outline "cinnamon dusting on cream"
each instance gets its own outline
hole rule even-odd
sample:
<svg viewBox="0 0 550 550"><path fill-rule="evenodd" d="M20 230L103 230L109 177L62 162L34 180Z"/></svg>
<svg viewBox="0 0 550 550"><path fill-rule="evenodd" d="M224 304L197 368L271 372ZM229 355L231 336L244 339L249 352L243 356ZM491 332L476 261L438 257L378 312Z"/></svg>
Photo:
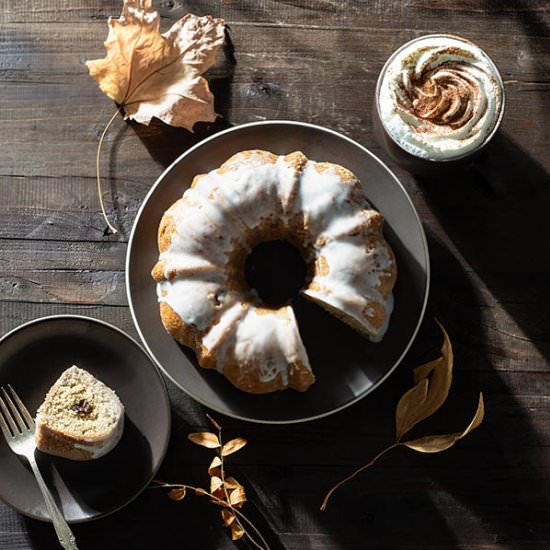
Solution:
<svg viewBox="0 0 550 550"><path fill-rule="evenodd" d="M435 35L423 37L406 45L391 58L382 74L378 100L380 115L385 128L402 147L413 155L434 160L439 160L460 156L482 145L491 134L500 119L503 103L503 87L498 71L487 55L479 48L470 42L450 36Z"/></svg>

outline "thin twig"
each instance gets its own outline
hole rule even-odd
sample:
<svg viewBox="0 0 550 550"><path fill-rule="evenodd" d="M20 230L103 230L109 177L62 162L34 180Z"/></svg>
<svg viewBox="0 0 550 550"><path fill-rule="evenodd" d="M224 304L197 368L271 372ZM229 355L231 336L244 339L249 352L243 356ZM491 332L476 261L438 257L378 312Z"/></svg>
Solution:
<svg viewBox="0 0 550 550"><path fill-rule="evenodd" d="M269 546L259 531L250 520L242 514L232 505L225 483L225 479L224 458L222 453L223 449L222 431L222 427L208 415L208 417L211 421L218 429L218 436L220 444L219 450L220 466L220 472L224 494L228 507L238 516L242 516L245 521L254 531L264 545L263 547L258 544L250 534L238 517L235 518L237 523L239 524L250 541L260 550L269 550Z"/></svg>
<svg viewBox="0 0 550 550"><path fill-rule="evenodd" d="M120 111L119 107L109 121L105 127L101 135L98 145L96 157L96 167L97 189L102 214L106 223L108 227L112 232L114 234L118 233L117 229L111 224L107 216L103 200L103 196L102 192L100 170L100 157L102 145L106 134L116 117Z"/></svg>
<svg viewBox="0 0 550 550"><path fill-rule="evenodd" d="M330 489L324 498L321 507L321 511L325 511L329 500L333 493L341 486L354 478L363 471L374 464L376 461L389 451L393 449L402 444L403 443L397 442L386 448L380 452L369 462L356 470L350 475L342 480Z"/></svg>

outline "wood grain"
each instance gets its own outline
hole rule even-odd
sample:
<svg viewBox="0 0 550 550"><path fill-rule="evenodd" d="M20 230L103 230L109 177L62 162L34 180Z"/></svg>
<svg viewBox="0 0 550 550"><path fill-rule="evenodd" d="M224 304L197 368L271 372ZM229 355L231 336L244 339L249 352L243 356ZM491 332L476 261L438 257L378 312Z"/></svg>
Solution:
<svg viewBox="0 0 550 550"><path fill-rule="evenodd" d="M393 50L408 39L430 32L455 32L481 45L497 63L505 82L507 106L501 132L474 166L441 179L416 178L396 168L422 219L429 240L433 277L428 314L416 342L399 371L367 399L336 416L303 426L263 427L223 418L226 434L247 437L250 445L229 460L233 473L246 484L251 502L247 506L274 549L355 549L360 548L517 550L546 549L550 538L550 158L550 6L546 0L450 1L225 0L221 2L157 0L164 30L187 11L224 17L230 26L233 51L228 48L208 74L221 118L214 124L197 124L194 134L154 122L147 128L118 119L108 135L101 162L107 208L122 232L109 236L100 215L95 188L95 150L99 135L115 108L88 76L84 61L102 56L108 16L120 14L120 0L4 0L0 5L0 220L0 335L39 316L66 313L87 315L111 322L136 337L125 295L124 263L129 232L144 195L165 167L191 145L229 125L274 118L309 121L340 130L385 158L372 134L370 107L378 72ZM452 395L444 411L421 429L441 432L463 428L474 407L476 392L483 389L488 407L485 425L447 453L425 457L400 449L336 495L331 509L323 514L317 510L325 490L392 440L394 403L411 384L411 368L435 353L440 339L432 319L436 314L445 324L455 345L456 367ZM146 490L134 503L110 518L75 528L81 549L168 548L178 545L208 549L234 548L219 526L217 513L205 502L172 503L160 490ZM186 433L206 427L204 409L169 383L175 421L171 445L159 478L204 483L208 452L185 442ZM24 519L0 503L0 549L57 548L51 527Z"/></svg>

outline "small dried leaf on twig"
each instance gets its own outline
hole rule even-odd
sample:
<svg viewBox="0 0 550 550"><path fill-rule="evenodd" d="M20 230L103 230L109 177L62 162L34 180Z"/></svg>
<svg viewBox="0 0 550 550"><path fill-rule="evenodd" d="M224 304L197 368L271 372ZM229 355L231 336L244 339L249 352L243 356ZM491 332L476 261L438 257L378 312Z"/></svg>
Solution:
<svg viewBox="0 0 550 550"><path fill-rule="evenodd" d="M227 509L223 509L222 511L221 509L221 515L223 523L224 526L227 527L232 524L235 520L236 519L236 515L231 510Z"/></svg>
<svg viewBox="0 0 550 550"><path fill-rule="evenodd" d="M188 438L196 444L213 449L219 449L208 467L208 472L210 476L210 490L199 487L174 485L159 482L161 486L177 487L169 495L175 500L179 500L185 496L185 487L199 496L207 496L210 503L219 507L224 527L231 528L231 536L234 541L244 537L258 550L269 550L269 546L260 532L240 509L247 500L244 487L232 476L225 477L223 455L235 452L244 446L247 442L242 438L237 438L222 447L221 442L221 427L213 418L208 417L213 426L219 431L219 436L209 432L202 432L189 434Z"/></svg>
<svg viewBox="0 0 550 550"><path fill-rule="evenodd" d="M210 475L218 475L220 472L220 468L222 463L220 458L217 456L215 456L212 461L208 469L209 476Z"/></svg>
<svg viewBox="0 0 550 550"><path fill-rule="evenodd" d="M243 486L234 478L235 477L229 476L225 478L225 485L227 489L235 489Z"/></svg>
<svg viewBox="0 0 550 550"><path fill-rule="evenodd" d="M242 526L237 522L235 522L231 524L231 537L233 541L238 540L243 537L244 533L244 530Z"/></svg>
<svg viewBox="0 0 550 550"><path fill-rule="evenodd" d="M222 429L219 423L212 417L208 414L206 414L206 415L208 419L215 428L219 431L223 430Z"/></svg>
<svg viewBox="0 0 550 550"><path fill-rule="evenodd" d="M483 420L484 416L484 404L482 392L480 393L477 409L475 414L470 423L464 431L442 435L427 436L413 440L403 442L403 445L419 452L428 453L435 453L443 451L453 446L456 442L464 437L479 426Z"/></svg>
<svg viewBox="0 0 550 550"><path fill-rule="evenodd" d="M247 444L247 441L243 438L239 437L229 441L223 445L221 453L224 457L234 453L239 450Z"/></svg>
<svg viewBox="0 0 550 550"><path fill-rule="evenodd" d="M179 501L183 499L186 495L186 488L184 487L176 487L178 488L174 488L169 491L168 495L171 499L175 501Z"/></svg>
<svg viewBox="0 0 550 550"><path fill-rule="evenodd" d="M218 438L215 434L208 432L200 432L198 433L192 433L188 435L188 439L196 444L209 448L220 448L220 443Z"/></svg>
<svg viewBox="0 0 550 550"><path fill-rule="evenodd" d="M216 476L212 476L210 480L210 492L213 493L218 489L222 487L223 483L221 478Z"/></svg>
<svg viewBox="0 0 550 550"><path fill-rule="evenodd" d="M246 495L243 487L239 486L232 491L230 495L230 504L237 507L242 506L247 499L246 500Z"/></svg>

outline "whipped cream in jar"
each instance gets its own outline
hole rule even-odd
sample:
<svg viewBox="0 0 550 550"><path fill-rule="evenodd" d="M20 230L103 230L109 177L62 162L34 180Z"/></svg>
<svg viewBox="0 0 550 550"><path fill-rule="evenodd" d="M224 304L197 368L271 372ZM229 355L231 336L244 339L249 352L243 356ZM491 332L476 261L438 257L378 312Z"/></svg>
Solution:
<svg viewBox="0 0 550 550"><path fill-rule="evenodd" d="M421 172L425 169L441 167L442 162L454 165L457 161L466 159L481 149L491 138L499 127L504 112L504 92L502 80L496 66L483 50L471 42L453 35L435 34L421 37L408 42L395 51L382 69L377 82L374 111L375 131L390 156L399 164L408 169Z"/></svg>

